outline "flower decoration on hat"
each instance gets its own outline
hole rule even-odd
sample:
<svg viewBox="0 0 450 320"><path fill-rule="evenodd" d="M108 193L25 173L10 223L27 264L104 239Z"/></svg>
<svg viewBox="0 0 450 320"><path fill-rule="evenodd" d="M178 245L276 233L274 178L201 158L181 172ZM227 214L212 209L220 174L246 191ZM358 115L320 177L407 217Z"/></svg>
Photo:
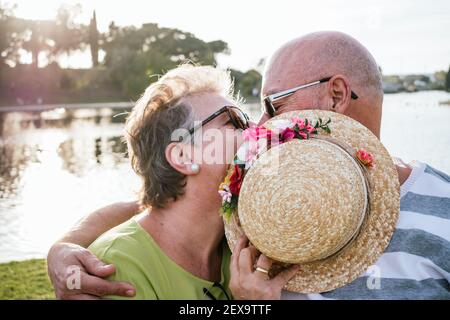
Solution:
<svg viewBox="0 0 450 320"><path fill-rule="evenodd" d="M221 214L228 219L237 208L239 193L246 171L257 158L261 154L273 146L285 143L295 139L306 140L319 133L319 129L327 133L331 133L329 126L331 119L325 122L320 118L313 124L311 120L294 117L290 119L282 119L278 120L273 123L273 130L262 126L253 126L243 131L242 135L244 142L243 146L239 150L234 159L234 163L230 168L227 175L219 188L219 194L222 199Z"/></svg>
<svg viewBox="0 0 450 320"><path fill-rule="evenodd" d="M221 215L228 219L237 208L240 189L246 172L257 158L261 154L274 146L288 142L295 139L306 140L318 134L320 129L326 134L330 134L331 130L329 126L331 119L324 121L319 117L314 124L311 120L298 117L294 117L290 119L279 119L272 122L272 130L263 126L252 126L242 132L244 143L238 151L234 159L233 165L229 169L226 177L219 187L219 194L222 199L222 203L220 211ZM369 168L374 167L374 156L362 148L355 152L354 157L363 165Z"/></svg>
<svg viewBox="0 0 450 320"><path fill-rule="evenodd" d="M368 152L364 149L359 149L356 153L355 155L358 160L364 165L368 167L373 167L374 165L374 158L372 154Z"/></svg>

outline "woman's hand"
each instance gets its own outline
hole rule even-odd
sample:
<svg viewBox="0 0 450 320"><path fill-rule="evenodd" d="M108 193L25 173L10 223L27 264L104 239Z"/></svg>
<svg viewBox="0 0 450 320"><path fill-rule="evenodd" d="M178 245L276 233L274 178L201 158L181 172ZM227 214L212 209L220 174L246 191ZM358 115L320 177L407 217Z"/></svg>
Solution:
<svg viewBox="0 0 450 320"><path fill-rule="evenodd" d="M248 240L244 235L237 243L233 251L231 264L230 268L231 272L230 289L234 298L239 300L243 299L248 300L279 300L281 296L281 290L285 285L296 273L299 269L297 264L280 273L275 277L270 279L265 271L269 270L273 263L273 261L264 255L259 253L257 249L252 245L248 246ZM258 270L255 270L255 261Z"/></svg>

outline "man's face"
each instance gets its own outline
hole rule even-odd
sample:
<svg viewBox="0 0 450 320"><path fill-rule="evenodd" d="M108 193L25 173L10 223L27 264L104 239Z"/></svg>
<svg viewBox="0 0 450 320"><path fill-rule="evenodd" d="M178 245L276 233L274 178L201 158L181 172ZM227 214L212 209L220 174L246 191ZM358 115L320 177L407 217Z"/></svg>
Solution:
<svg viewBox="0 0 450 320"><path fill-rule="evenodd" d="M294 69L287 64L281 65L272 64L268 66L264 76L262 91L262 99L269 95L293 88L304 84L319 80L320 75L312 75L305 72L298 66ZM311 109L319 109L323 98L326 84L319 84L319 85L299 90L290 96L279 100L272 104L276 110L275 116L289 111ZM260 125L266 122L271 117L264 111L258 123ZM298 72L292 72L292 70L298 70Z"/></svg>

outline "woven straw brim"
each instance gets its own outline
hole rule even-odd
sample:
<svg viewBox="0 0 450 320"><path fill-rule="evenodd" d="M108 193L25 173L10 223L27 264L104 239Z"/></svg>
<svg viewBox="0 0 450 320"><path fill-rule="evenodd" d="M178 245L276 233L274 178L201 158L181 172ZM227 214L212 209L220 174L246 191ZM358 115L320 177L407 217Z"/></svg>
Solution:
<svg viewBox="0 0 450 320"><path fill-rule="evenodd" d="M319 117L325 120L331 118L330 128L331 134L320 133L343 142L356 150L365 149L375 157L375 166L366 171L370 186L370 213L365 219L356 238L348 245L336 254L322 260L300 264L300 270L285 286L286 290L302 293L317 293L326 292L343 286L351 282L364 273L368 267L374 264L387 247L394 232L400 209L400 187L396 168L388 152L377 138L365 127L349 117L335 113L317 110L306 110L286 113L270 120L264 125L270 129L271 122L277 119L290 119L294 117L306 118L315 122ZM244 233L237 214L233 214L230 220L225 222L225 232L230 248L234 248L237 239ZM241 195L258 197L258 188L250 176L253 166L247 173L241 188ZM287 264L279 263L270 270L271 277L284 268ZM247 200L239 198L239 206L246 206L241 201ZM276 212L282 208L271 207L271 211ZM328 196L322 192L321 197ZM272 186L261 186L268 189ZM280 234L280 242L284 238ZM330 199L336 195L330 194ZM326 193L326 186L322 187ZM290 188L287 184L284 188ZM264 239L264 233L260 237ZM282 180L283 176L277 178Z"/></svg>

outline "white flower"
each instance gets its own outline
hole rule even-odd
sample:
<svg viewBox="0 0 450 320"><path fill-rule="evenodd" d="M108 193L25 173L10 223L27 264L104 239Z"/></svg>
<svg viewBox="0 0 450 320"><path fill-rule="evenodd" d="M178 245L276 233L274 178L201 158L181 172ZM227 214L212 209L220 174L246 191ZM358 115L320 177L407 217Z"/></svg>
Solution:
<svg viewBox="0 0 450 320"><path fill-rule="evenodd" d="M281 131L289 127L293 127L293 123L290 120L286 119L276 119L278 120L273 120L271 123L271 127L272 127Z"/></svg>
<svg viewBox="0 0 450 320"><path fill-rule="evenodd" d="M222 205L226 203L226 202L230 203L231 201L232 194L228 191L224 190L219 190L219 193L222 198ZM229 190L228 186L227 189Z"/></svg>

